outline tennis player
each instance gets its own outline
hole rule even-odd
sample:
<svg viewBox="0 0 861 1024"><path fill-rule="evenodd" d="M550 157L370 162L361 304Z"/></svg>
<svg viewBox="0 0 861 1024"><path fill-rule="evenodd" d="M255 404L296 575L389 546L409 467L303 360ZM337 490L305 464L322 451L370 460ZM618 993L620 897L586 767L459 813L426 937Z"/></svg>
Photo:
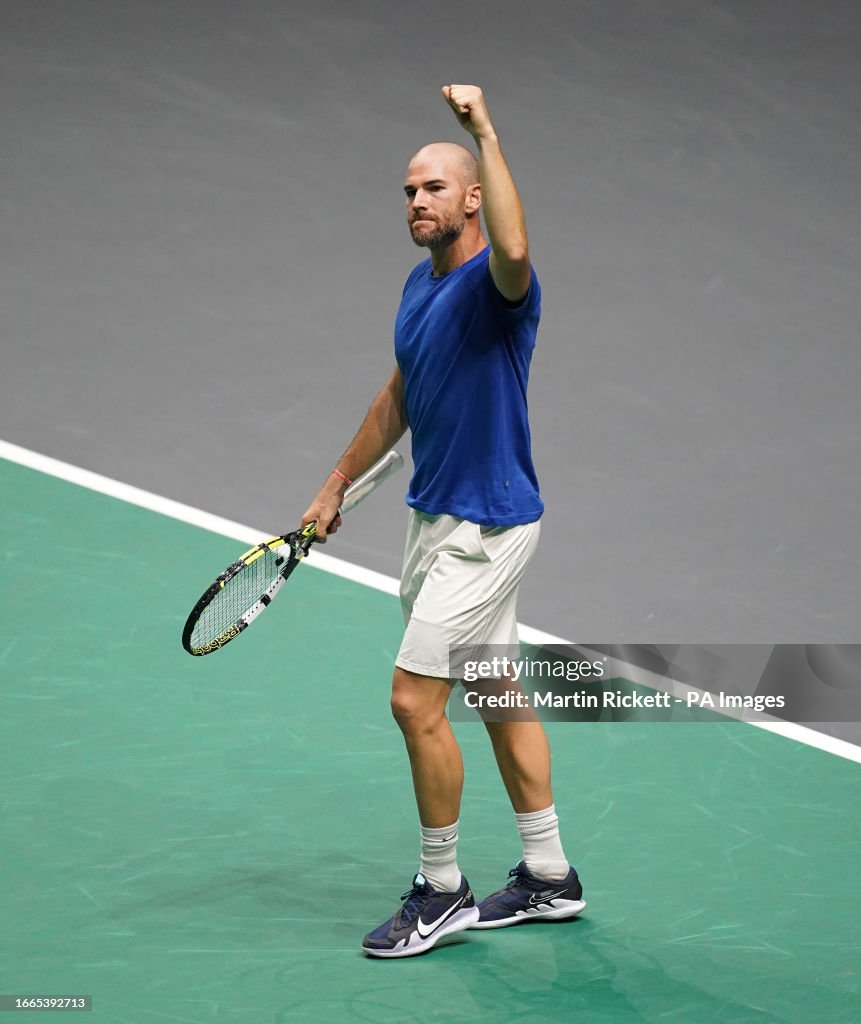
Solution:
<svg viewBox="0 0 861 1024"><path fill-rule="evenodd" d="M400 594L406 627L393 675L392 710L406 742L420 822L420 866L398 912L364 938L363 951L375 957L402 957L424 952L446 934L468 928L494 928L522 922L573 917L585 907L578 875L563 852L552 795L549 746L540 720L485 722L499 769L514 811L524 853L505 886L477 904L457 860L458 823L463 782L463 759L445 712L451 686L449 657L452 646L498 646L517 651L516 600L519 581L538 543L542 503L532 461L526 397L529 366L540 315L540 286L530 262L523 208L479 87L453 84L441 90L461 126L472 136L479 156L454 143L434 143L421 148L409 162L404 188L407 218L413 241L431 253L408 277L395 324L395 370L376 398L353 441L304 515L303 524L315 520L320 541L340 526L337 512L345 489L410 429L414 470L407 497L410 514ZM483 234L479 210L483 209L488 239Z"/></svg>

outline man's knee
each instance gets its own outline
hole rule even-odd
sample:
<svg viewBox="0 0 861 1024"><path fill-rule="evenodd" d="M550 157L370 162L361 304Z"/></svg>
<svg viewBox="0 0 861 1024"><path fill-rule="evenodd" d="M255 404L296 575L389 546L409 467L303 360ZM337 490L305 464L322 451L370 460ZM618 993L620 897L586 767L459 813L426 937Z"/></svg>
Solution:
<svg viewBox="0 0 861 1024"><path fill-rule="evenodd" d="M392 714L404 734L420 733L433 730L444 717L449 688L448 681L427 676L422 676L396 667L393 675L391 705Z"/></svg>

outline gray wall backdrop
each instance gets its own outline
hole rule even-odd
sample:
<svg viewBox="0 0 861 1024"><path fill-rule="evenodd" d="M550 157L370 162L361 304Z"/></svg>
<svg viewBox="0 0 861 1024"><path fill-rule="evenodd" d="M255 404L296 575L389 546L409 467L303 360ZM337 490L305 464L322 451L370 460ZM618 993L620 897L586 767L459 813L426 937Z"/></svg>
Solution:
<svg viewBox="0 0 861 1024"><path fill-rule="evenodd" d="M859 411L859 8L841 0L576 0L572 2L291 2L7 0L2 5L2 192L0 437L272 531L294 524L391 369L393 319L404 277L420 258L404 223L401 188L407 158L421 143L440 138L468 141L438 93L451 80L481 84L526 205L533 257L544 287L544 314L530 392L536 460L547 506L543 543L521 595L521 620L580 641L833 642L858 640L861 415ZM405 518L400 486L359 511L328 552L397 575Z"/></svg>

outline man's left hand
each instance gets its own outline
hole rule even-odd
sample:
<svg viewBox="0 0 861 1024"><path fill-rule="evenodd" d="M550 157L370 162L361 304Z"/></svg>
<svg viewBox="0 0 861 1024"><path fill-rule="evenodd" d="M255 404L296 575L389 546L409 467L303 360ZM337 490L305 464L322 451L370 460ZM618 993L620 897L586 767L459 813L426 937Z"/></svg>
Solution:
<svg viewBox="0 0 861 1024"><path fill-rule="evenodd" d="M492 137L495 133L480 87L472 85L452 84L441 88L442 94L455 113L459 123L476 139Z"/></svg>

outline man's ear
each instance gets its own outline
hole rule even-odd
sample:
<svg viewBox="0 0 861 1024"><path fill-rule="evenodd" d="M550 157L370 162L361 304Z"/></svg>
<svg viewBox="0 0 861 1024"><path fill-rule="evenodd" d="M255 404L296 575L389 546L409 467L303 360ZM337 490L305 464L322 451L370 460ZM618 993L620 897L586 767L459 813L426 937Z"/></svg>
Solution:
<svg viewBox="0 0 861 1024"><path fill-rule="evenodd" d="M468 186L465 203L465 213L470 214L476 213L480 209L481 203L481 187L479 182Z"/></svg>

